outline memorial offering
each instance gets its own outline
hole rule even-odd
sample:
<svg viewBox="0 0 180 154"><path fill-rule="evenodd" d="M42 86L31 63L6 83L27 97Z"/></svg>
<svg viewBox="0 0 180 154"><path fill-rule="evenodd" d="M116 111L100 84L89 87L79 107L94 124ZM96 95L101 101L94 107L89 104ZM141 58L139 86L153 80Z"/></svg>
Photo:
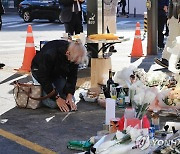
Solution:
<svg viewBox="0 0 180 154"><path fill-rule="evenodd" d="M119 38L119 37L112 33L108 33L106 34L93 34L88 36L89 39L96 40L118 40Z"/></svg>

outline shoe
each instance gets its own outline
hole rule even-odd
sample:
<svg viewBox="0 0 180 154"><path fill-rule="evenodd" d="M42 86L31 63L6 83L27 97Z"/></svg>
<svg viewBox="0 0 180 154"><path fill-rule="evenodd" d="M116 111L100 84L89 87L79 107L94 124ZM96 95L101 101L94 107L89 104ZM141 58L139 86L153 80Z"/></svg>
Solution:
<svg viewBox="0 0 180 154"><path fill-rule="evenodd" d="M164 48L158 47L158 50L162 51L163 49L164 51Z"/></svg>
<svg viewBox="0 0 180 154"><path fill-rule="evenodd" d="M180 69L180 59L176 66L176 69Z"/></svg>
<svg viewBox="0 0 180 154"><path fill-rule="evenodd" d="M163 58L161 59L155 58L154 61L159 65L163 67L168 68L168 61L167 60Z"/></svg>
<svg viewBox="0 0 180 154"><path fill-rule="evenodd" d="M6 64L0 63L0 69L2 69L5 65Z"/></svg>
<svg viewBox="0 0 180 154"><path fill-rule="evenodd" d="M167 33L163 34L167 37L169 36L169 33Z"/></svg>
<svg viewBox="0 0 180 154"><path fill-rule="evenodd" d="M163 50L165 46L163 43L162 45L158 45L159 50Z"/></svg>

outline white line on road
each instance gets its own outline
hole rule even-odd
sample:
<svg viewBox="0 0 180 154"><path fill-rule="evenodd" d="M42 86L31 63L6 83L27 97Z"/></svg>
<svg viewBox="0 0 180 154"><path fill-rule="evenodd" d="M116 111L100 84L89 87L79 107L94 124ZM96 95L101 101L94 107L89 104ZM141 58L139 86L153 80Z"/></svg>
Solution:
<svg viewBox="0 0 180 154"><path fill-rule="evenodd" d="M52 25L54 23L48 23L44 24L34 25L34 26L38 27L49 26L47 25Z"/></svg>
<svg viewBox="0 0 180 154"><path fill-rule="evenodd" d="M0 52L11 51L17 51L24 50L24 47L8 47L10 48L6 48L0 49Z"/></svg>
<svg viewBox="0 0 180 154"><path fill-rule="evenodd" d="M1 44L0 46L2 47L6 47L13 46L15 47L20 46L25 46L25 43L15 43L15 41L12 45L12 43ZM1 41L0 40L0 42L1 42Z"/></svg>
<svg viewBox="0 0 180 154"><path fill-rule="evenodd" d="M10 25L20 23L18 22L10 22L6 23L2 23L2 26Z"/></svg>
<svg viewBox="0 0 180 154"><path fill-rule="evenodd" d="M122 25L133 21L120 21L116 23L118 24L116 25Z"/></svg>
<svg viewBox="0 0 180 154"><path fill-rule="evenodd" d="M12 43L16 43L20 41L11 40L9 40L3 41L5 40L0 40L0 42L4 43L8 42Z"/></svg>
<svg viewBox="0 0 180 154"><path fill-rule="evenodd" d="M6 26L10 28L16 27L20 27L25 25L29 25L29 23L24 23L20 24L11 26Z"/></svg>

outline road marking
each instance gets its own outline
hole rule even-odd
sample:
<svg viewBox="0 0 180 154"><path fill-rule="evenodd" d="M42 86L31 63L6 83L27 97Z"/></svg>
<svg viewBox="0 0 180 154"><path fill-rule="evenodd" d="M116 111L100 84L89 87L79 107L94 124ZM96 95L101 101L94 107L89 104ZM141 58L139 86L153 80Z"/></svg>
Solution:
<svg viewBox="0 0 180 154"><path fill-rule="evenodd" d="M20 46L24 46L26 44L24 43L14 43L16 42L12 43L1 44L1 47L8 47L12 46L15 47ZM0 42L1 42L1 41L0 40Z"/></svg>
<svg viewBox="0 0 180 154"><path fill-rule="evenodd" d="M0 40L0 42L4 43L8 42L13 43L19 42L20 41L11 40L7 40L3 41L5 40Z"/></svg>
<svg viewBox="0 0 180 154"><path fill-rule="evenodd" d="M29 23L24 23L16 25L8 26L7 27L11 28L16 27L20 27L25 25L29 25ZM31 24L32 24L32 23L31 22Z"/></svg>
<svg viewBox="0 0 180 154"><path fill-rule="evenodd" d="M10 25L20 23L18 22L10 22L6 23L2 23L2 26Z"/></svg>
<svg viewBox="0 0 180 154"><path fill-rule="evenodd" d="M32 150L39 153L50 154L55 154L57 153L53 151L43 147L35 143L29 141L13 134L8 132L1 129L0 130L0 135L6 138L19 144Z"/></svg>
<svg viewBox="0 0 180 154"><path fill-rule="evenodd" d="M23 50L25 48L23 47L7 47L9 48L4 48L2 49L1 47L0 51L16 51Z"/></svg>
<svg viewBox="0 0 180 154"><path fill-rule="evenodd" d="M48 23L44 24L45 23L36 25L33 26L39 27L48 26L48 25L52 25L54 23Z"/></svg>
<svg viewBox="0 0 180 154"><path fill-rule="evenodd" d="M116 23L118 24L116 25L122 25L133 21L120 21Z"/></svg>

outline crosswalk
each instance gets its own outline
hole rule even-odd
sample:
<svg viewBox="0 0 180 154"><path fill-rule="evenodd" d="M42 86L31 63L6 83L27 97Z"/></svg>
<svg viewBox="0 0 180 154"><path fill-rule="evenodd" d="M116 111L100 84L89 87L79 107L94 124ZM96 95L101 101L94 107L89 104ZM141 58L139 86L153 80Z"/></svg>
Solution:
<svg viewBox="0 0 180 154"><path fill-rule="evenodd" d="M26 23L22 21L3 21L2 25L4 29L9 28L15 28L22 27L26 26L30 24L34 26L32 27L46 27L51 26L55 27L53 26L59 27L63 27L63 24L53 23L47 23L47 21L40 22L36 22ZM125 21L117 21L117 25L124 25L133 24L133 21L129 20ZM144 21L139 21L142 22Z"/></svg>
<svg viewBox="0 0 180 154"><path fill-rule="evenodd" d="M3 21L2 24L3 29L15 28L24 27L25 25L25 27L30 24L34 26L32 27L43 27L54 26L52 27L56 26L58 28L59 27L63 27L63 24L53 23L47 23L46 21L42 22L36 22L26 23L22 21Z"/></svg>
<svg viewBox="0 0 180 154"><path fill-rule="evenodd" d="M13 54L18 52L19 53L20 53L24 50L25 42L21 42L17 40L18 41L14 40L4 40L6 41L0 40L0 53L3 54Z"/></svg>

